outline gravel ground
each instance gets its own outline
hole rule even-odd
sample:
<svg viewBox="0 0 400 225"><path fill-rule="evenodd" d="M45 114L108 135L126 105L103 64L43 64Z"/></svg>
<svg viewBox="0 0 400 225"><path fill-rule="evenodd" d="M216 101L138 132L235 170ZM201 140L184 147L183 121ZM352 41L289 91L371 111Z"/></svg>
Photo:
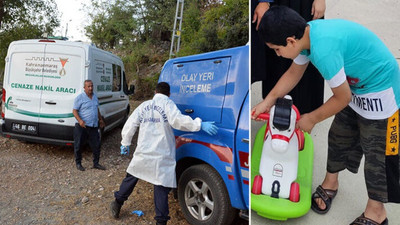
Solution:
<svg viewBox="0 0 400 225"><path fill-rule="evenodd" d="M117 190L126 173L126 169L132 157L132 152L127 156L121 156L119 152L121 128L117 128L105 135L101 150L100 164L108 167L106 171L92 169L92 153L89 147L84 148L82 164L87 170L83 172L76 170L74 161L73 148L69 147L22 142L12 139L0 138L0 224L131 224L154 224L153 185L140 180L134 191L121 210L120 219L116 220L111 217L109 211L109 205L113 199L113 192ZM187 225L177 199L175 200L171 191L169 201L171 219L169 224L176 225ZM140 217L130 213L134 210L142 210L144 215ZM248 224L248 221L237 219L236 225ZM135 135L131 149L135 149L137 135ZM139 102L133 102L131 106L137 106Z"/></svg>

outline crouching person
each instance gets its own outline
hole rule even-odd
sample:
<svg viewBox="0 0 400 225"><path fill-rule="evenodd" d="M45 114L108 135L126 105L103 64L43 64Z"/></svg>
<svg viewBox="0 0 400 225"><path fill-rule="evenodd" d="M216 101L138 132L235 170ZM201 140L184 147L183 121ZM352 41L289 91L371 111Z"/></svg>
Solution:
<svg viewBox="0 0 400 225"><path fill-rule="evenodd" d="M190 131L195 132L201 129L211 135L217 134L217 127L211 122L204 122L199 118L194 119L181 113L173 101L169 99L170 91L170 87L168 83L162 82L156 86L156 93L152 99L144 102L136 108L125 124L122 131L121 154L128 154L132 138L139 127L139 132L137 146L127 171L127 175L121 183L119 191L114 193L115 199L111 204L111 213L114 218L118 218L123 203L128 199L139 179L146 181L154 185L154 201L157 225L166 225L169 219L168 194L172 188L176 188L175 159L175 137L172 128L184 131Z"/></svg>

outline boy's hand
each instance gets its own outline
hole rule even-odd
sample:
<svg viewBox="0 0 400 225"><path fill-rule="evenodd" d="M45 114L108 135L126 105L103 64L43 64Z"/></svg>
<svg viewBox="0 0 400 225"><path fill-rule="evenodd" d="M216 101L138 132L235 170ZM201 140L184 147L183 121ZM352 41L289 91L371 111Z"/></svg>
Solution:
<svg viewBox="0 0 400 225"><path fill-rule="evenodd" d="M269 113L270 109L271 108L273 104L270 104L265 100L261 102L254 107L252 108L251 113L251 119L259 121L262 120L257 118L259 114L264 113Z"/></svg>
<svg viewBox="0 0 400 225"><path fill-rule="evenodd" d="M301 117L297 123L296 129L297 128L298 128L303 131L310 133L311 133L312 130L316 123L315 124L313 117L309 114L311 113L308 113L301 115Z"/></svg>
<svg viewBox="0 0 400 225"><path fill-rule="evenodd" d="M270 4L267 2L260 2L257 6L254 12L252 23L255 23L257 20L256 29L257 31L259 27L259 25L264 14L270 7Z"/></svg>

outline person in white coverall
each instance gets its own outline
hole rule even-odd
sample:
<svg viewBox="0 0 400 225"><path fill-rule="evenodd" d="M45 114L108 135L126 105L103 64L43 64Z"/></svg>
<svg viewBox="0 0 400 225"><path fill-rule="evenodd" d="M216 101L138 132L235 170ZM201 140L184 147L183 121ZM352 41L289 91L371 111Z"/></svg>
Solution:
<svg viewBox="0 0 400 225"><path fill-rule="evenodd" d="M177 107L175 103L169 98L170 92L170 87L168 83L162 82L156 86L156 93L152 99L144 102L136 108L127 121L122 129L121 154L128 154L132 138L139 127L139 132L137 146L132 159L127 170L127 174L122 183L119 190L114 193L115 199L111 204L111 213L114 218L118 218L122 205L129 197L139 179L154 184L154 200L156 216L153 218L157 221L157 225L165 225L169 219L168 198L168 194L172 188L176 188L175 159L175 137L172 128L184 131L188 131L195 132L201 129L211 135L217 134L217 127L211 122L204 122L199 118L193 119L189 116L183 115Z"/></svg>

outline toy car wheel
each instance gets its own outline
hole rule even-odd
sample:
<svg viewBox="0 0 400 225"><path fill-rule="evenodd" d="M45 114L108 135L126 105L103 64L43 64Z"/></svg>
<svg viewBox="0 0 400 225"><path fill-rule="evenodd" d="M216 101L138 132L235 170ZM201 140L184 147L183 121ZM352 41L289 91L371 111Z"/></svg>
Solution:
<svg viewBox="0 0 400 225"><path fill-rule="evenodd" d="M304 148L305 139L304 134L299 128L298 130L297 128L296 133L298 140L299 151L302 151Z"/></svg>
<svg viewBox="0 0 400 225"><path fill-rule="evenodd" d="M261 194L262 186L262 177L259 175L257 175L254 177L252 189L252 193L256 195L260 195Z"/></svg>
<svg viewBox="0 0 400 225"><path fill-rule="evenodd" d="M298 202L300 197L299 194L300 196L299 190L300 192L299 184L297 182L293 182L291 185L289 200L293 202Z"/></svg>
<svg viewBox="0 0 400 225"><path fill-rule="evenodd" d="M213 168L206 164L200 164L189 167L185 170L180 177L178 184L178 199L184 215L186 219L190 224L207 225L220 225L231 224L238 211L231 206L230 199L226 188L224 182L217 172Z"/></svg>

